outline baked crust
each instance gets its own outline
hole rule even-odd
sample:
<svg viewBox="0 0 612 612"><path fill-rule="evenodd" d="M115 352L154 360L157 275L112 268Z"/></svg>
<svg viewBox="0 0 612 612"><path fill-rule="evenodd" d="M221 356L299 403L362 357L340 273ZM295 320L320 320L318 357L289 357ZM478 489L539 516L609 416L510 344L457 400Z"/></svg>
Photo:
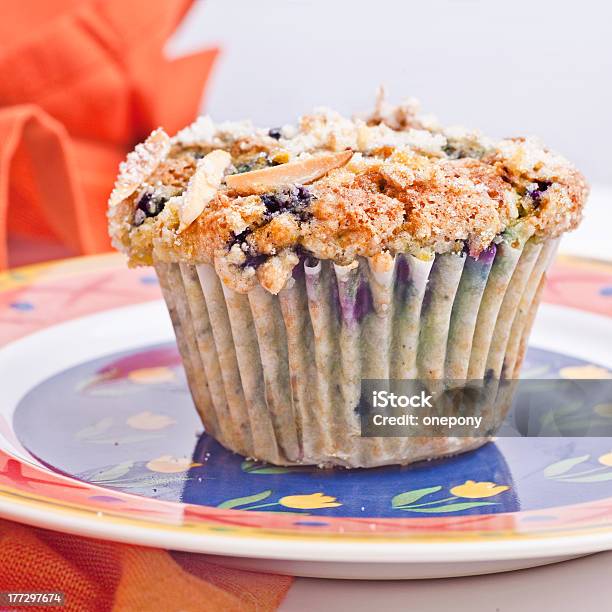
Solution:
<svg viewBox="0 0 612 612"><path fill-rule="evenodd" d="M435 253L467 251L474 258L493 243L508 236L517 241L533 235L546 239L577 227L589 191L585 179L570 163L531 138L510 138L494 142L473 131L440 127L434 120L420 116L414 101L392 108L381 99L370 117L349 119L326 109L302 117L297 125L268 131L255 128L248 122L215 124L204 116L171 139L158 129L125 160L109 203L109 230L115 246L129 256L130 265L148 265L159 262L213 263L226 284L243 293L259 284L275 294L285 285L300 257L309 256L347 265L360 256L405 252L427 259ZM198 207L197 194L188 189L196 169L206 166L208 154L222 148L231 156L223 177L206 182L206 200ZM202 211L199 215L184 215L187 200L190 210Z"/></svg>

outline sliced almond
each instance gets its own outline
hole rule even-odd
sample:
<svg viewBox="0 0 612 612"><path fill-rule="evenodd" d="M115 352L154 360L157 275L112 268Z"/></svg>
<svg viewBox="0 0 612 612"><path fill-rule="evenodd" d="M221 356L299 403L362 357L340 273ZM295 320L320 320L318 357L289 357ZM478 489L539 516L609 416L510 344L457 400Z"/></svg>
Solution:
<svg viewBox="0 0 612 612"><path fill-rule="evenodd" d="M195 171L190 180L186 189L182 195L179 210L179 233L183 231L197 219L215 195L221 184L226 169L231 163L231 157L229 153L219 149L209 153L199 161Z"/></svg>
<svg viewBox="0 0 612 612"><path fill-rule="evenodd" d="M170 150L170 138L161 127L150 134L148 138L142 143L137 145L133 151L129 153L125 161L121 163L115 186L109 198L109 206L112 208L133 194L167 156Z"/></svg>
<svg viewBox="0 0 612 612"><path fill-rule="evenodd" d="M323 176L333 169L338 168L346 164L354 153L348 150L337 153L323 154L302 160L240 174L226 176L226 183L229 188L235 191L240 195L261 194L275 189L281 186L291 184L307 184Z"/></svg>

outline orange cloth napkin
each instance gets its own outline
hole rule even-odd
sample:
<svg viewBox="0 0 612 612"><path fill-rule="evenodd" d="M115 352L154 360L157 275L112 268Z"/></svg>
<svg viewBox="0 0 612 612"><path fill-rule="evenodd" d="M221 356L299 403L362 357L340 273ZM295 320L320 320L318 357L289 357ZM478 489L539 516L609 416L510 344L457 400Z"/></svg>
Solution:
<svg viewBox="0 0 612 612"><path fill-rule="evenodd" d="M153 129L162 125L171 133L192 121L197 114L203 90L218 50L211 49L169 61L163 54L164 44L190 6L193 0L22 0L3 4L0 28L0 269L23 262L23 255L16 262L7 245L28 245L35 250L27 254L30 260L42 260L46 254L89 254L109 250L105 216L106 204L119 164L127 152Z"/></svg>
<svg viewBox="0 0 612 612"><path fill-rule="evenodd" d="M13 591L64 592L66 596L65 605L61 610L80 612L145 612L150 610L157 612L219 612L247 611L264 612L276 609L291 584L291 578L254 573L220 567L206 562L198 555L177 553L88 539L25 526L0 520L0 591ZM40 607L41 610L61 609Z"/></svg>

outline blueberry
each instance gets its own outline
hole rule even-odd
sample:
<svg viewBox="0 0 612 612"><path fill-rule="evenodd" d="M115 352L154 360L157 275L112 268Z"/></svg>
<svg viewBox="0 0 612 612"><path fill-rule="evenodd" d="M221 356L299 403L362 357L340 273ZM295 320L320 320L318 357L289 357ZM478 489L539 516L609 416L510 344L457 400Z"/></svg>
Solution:
<svg viewBox="0 0 612 612"><path fill-rule="evenodd" d="M296 196L299 202L305 204L309 204L312 198L312 194L304 185L299 185L295 187L297 191Z"/></svg>
<svg viewBox="0 0 612 612"><path fill-rule="evenodd" d="M242 267L251 267L256 268L265 262L268 256L263 254L256 255L251 255L247 256L245 261Z"/></svg>
<svg viewBox="0 0 612 612"><path fill-rule="evenodd" d="M134 221L137 226L143 223L145 218L142 218L142 214L138 214L139 210L147 217L156 217L163 209L168 199L162 196L155 196L150 192L145 192L138 201Z"/></svg>
<svg viewBox="0 0 612 612"><path fill-rule="evenodd" d="M284 203L282 199L277 195L271 194L265 194L261 196L261 200L265 207L268 213L273 214L280 212L284 207Z"/></svg>
<svg viewBox="0 0 612 612"><path fill-rule="evenodd" d="M230 243L230 249L233 245L237 244L241 244L245 242L247 237L251 232L252 231L250 228L246 228L246 229L239 233L234 235Z"/></svg>
<svg viewBox="0 0 612 612"><path fill-rule="evenodd" d="M135 211L133 222L134 226L139 226L143 224L146 218L146 215L144 211L139 208Z"/></svg>
<svg viewBox="0 0 612 612"><path fill-rule="evenodd" d="M230 249L236 244L240 245L242 249L246 254L245 260L241 267L251 267L256 268L260 265L267 259L267 255L258 254L254 254L252 249L246 241L247 237L252 233L252 228L247 228L239 233L234 235L229 244Z"/></svg>
<svg viewBox="0 0 612 612"><path fill-rule="evenodd" d="M271 128L268 132L269 137L270 137L274 139L279 140L282 136L281 128Z"/></svg>
<svg viewBox="0 0 612 612"><path fill-rule="evenodd" d="M141 197L138 202L138 208L145 213L148 213L148 207L150 206L152 198L152 194L148 192L145 192Z"/></svg>
<svg viewBox="0 0 612 612"><path fill-rule="evenodd" d="M537 181L538 188L528 191L528 194L531 198L536 204L540 201L542 195L553 183L549 181Z"/></svg>
<svg viewBox="0 0 612 612"><path fill-rule="evenodd" d="M535 203L539 203L542 193L538 190L536 189L529 192L529 195L531 198Z"/></svg>
<svg viewBox="0 0 612 612"><path fill-rule="evenodd" d="M271 194L263 194L260 198L266 209L268 217L272 217L282 212L290 212L300 219L304 221L311 217L310 213L306 210L310 203L313 196L306 187L299 185Z"/></svg>

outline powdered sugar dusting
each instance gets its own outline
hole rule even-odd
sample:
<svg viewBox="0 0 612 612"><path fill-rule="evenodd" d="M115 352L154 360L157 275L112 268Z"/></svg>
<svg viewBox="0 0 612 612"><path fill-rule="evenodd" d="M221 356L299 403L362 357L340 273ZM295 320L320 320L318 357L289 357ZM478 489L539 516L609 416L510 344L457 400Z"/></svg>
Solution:
<svg viewBox="0 0 612 612"><path fill-rule="evenodd" d="M109 200L109 207L114 207L134 193L149 176L153 173L156 168L167 156L170 150L170 138L162 128L158 128L142 143L137 145L133 151L129 153L125 161L120 164L119 174Z"/></svg>

